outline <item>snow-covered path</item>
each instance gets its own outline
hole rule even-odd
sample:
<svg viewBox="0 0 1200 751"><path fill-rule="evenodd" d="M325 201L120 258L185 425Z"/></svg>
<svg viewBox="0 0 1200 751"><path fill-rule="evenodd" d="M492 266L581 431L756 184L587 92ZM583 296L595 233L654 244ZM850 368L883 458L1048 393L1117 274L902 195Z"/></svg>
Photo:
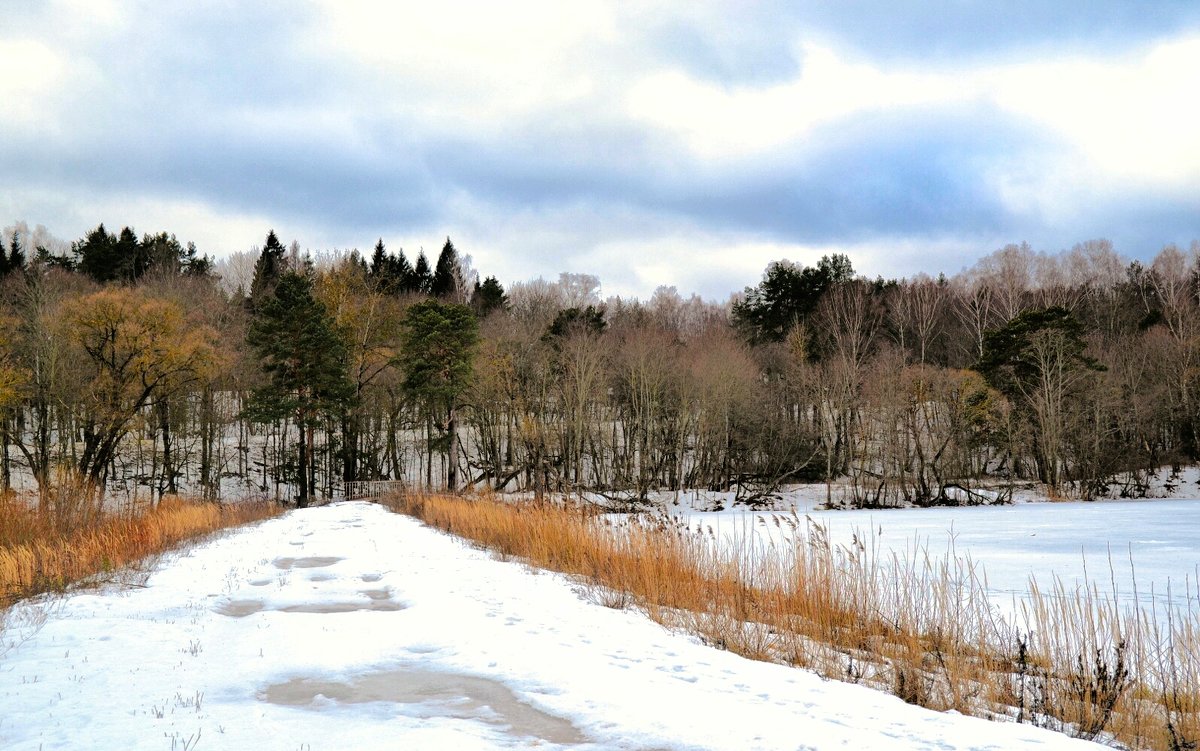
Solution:
<svg viewBox="0 0 1200 751"><path fill-rule="evenodd" d="M629 749L1082 749L1099 747L1024 725L1002 724L924 710L863 687L827 681L799 670L749 661L666 630L637 614L584 601L566 578L504 561L372 504L347 503L299 511L211 542L164 562L143 587L77 594L57 603L42 630L0 659L0 748L33 749L462 749L524 748Z"/></svg>

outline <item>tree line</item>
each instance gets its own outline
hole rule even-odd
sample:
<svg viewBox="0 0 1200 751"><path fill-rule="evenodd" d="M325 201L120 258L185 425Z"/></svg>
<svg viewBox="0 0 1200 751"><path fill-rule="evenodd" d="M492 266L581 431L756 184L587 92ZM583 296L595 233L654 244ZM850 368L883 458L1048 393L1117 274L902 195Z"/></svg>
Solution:
<svg viewBox="0 0 1200 751"><path fill-rule="evenodd" d="M1002 498L1018 482L1037 482L1061 496L1140 495L1157 469L1198 459L1200 249L1164 248L1150 264L1126 261L1105 241L1087 242L1059 255L1039 254L1026 245L1006 246L953 278L869 279L856 275L848 257L831 255L812 266L775 261L756 284L722 305L661 288L647 301L600 297L598 278L578 273L502 286L492 275L482 280L448 238L432 265L421 251L414 263L379 240L368 258L354 251L316 261L270 232L255 257L250 285L232 291L219 283L222 265L168 234L109 233L102 224L65 250L28 249L19 234L0 239L4 327L0 343L0 479L5 490L33 490L45 508L114 491L158 497L185 487L214 498L261 494L306 503L349 480L396 479L421 486L600 495L625 504L643 503L652 493L704 487L752 503L793 482L826 482L829 503L861 506L979 502Z"/></svg>

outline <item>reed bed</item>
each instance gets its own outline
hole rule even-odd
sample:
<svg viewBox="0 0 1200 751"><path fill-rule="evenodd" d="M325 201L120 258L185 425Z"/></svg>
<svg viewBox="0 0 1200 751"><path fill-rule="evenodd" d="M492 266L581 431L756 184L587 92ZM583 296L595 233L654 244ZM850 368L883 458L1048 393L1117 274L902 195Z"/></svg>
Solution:
<svg viewBox="0 0 1200 751"><path fill-rule="evenodd" d="M281 510L278 506L262 503L227 505L169 497L154 505L128 506L119 510L67 516L40 511L12 497L0 500L0 610L18 600L47 591L60 591L75 583L126 567L192 539L218 530L276 516Z"/></svg>
<svg viewBox="0 0 1200 751"><path fill-rule="evenodd" d="M1034 587L1012 614L999 614L969 559L932 556L915 545L905 553L882 553L872 537L846 546L831 545L822 527L794 515L774 515L768 523L789 528L788 542L763 543L763 537L747 533L733 543L703 529L690 529L667 517L612 517L587 506L564 503L518 503L494 498L404 494L383 499L387 506L506 556L576 576L589 597L612 607L635 607L668 627L688 630L714 645L753 658L805 667L825 676L889 690L906 701L937 709L1035 724L1120 747L1184 751L1200 745L1200 642L1196 608L1190 604L1151 610L1130 608L1094 589L1068 591L1059 583L1048 593Z"/></svg>

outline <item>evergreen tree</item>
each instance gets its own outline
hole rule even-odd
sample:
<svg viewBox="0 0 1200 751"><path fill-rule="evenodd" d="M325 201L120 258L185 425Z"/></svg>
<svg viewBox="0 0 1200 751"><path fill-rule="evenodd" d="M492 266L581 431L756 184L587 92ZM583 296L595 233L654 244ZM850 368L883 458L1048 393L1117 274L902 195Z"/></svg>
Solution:
<svg viewBox="0 0 1200 751"><path fill-rule="evenodd" d="M411 289L412 292L420 294L430 294L433 284L433 278L427 258L422 249L419 253L413 272L413 283Z"/></svg>
<svg viewBox="0 0 1200 751"><path fill-rule="evenodd" d="M607 324L604 318L604 309L589 304L585 309L574 307L559 311L555 319L551 324L543 337L543 341L553 344L576 332L594 335L602 334Z"/></svg>
<svg viewBox="0 0 1200 751"><path fill-rule="evenodd" d="M392 260L392 273L396 283L396 293L401 294L417 292L418 285L414 268L408 260L402 248Z"/></svg>
<svg viewBox="0 0 1200 751"><path fill-rule="evenodd" d="M34 257L38 263L44 266L52 268L59 268L68 271L74 271L78 270L76 256L72 255L59 255L51 254L49 250L43 246L39 245L36 249L36 254ZM22 251L19 259L24 263L24 255ZM10 252L10 267L12 264L12 255ZM74 254L75 245L72 245L72 250Z"/></svg>
<svg viewBox="0 0 1200 751"><path fill-rule="evenodd" d="M7 260L7 272L22 271L26 268L26 255L24 249L19 240L18 234L14 232L9 254ZM38 250L39 254L45 250L39 246Z"/></svg>
<svg viewBox="0 0 1200 751"><path fill-rule="evenodd" d="M101 223L73 246L73 251L78 260L77 269L99 283L118 281L135 281L148 267L146 250L131 227L124 227L118 237L107 232Z"/></svg>
<svg viewBox="0 0 1200 751"><path fill-rule="evenodd" d="M429 292L434 296L443 299L455 299L459 296L458 281L460 275L458 254L448 236L436 263Z"/></svg>
<svg viewBox="0 0 1200 751"><path fill-rule="evenodd" d="M505 310L508 306L507 296L502 286L494 276L489 276L481 284L476 280L471 302L472 308L478 317L483 318L496 310Z"/></svg>
<svg viewBox="0 0 1200 751"><path fill-rule="evenodd" d="M126 226L122 230L117 239L114 250L115 254L115 268L110 279L125 281L135 281L145 271L147 264L143 247L132 228Z"/></svg>
<svg viewBox="0 0 1200 751"><path fill-rule="evenodd" d="M1087 422L1072 422L1085 395L1095 384L1090 376L1107 368L1087 354L1086 327L1064 308L1055 306L1046 309L1026 311L1000 328L986 333L983 342L983 355L975 367L991 386L1009 398L1024 423L1029 426L1032 440L1032 451L1041 481L1057 490L1062 480L1073 424L1079 425Z"/></svg>
<svg viewBox="0 0 1200 751"><path fill-rule="evenodd" d="M1104 369L1095 359L1086 355L1086 328L1070 311L1058 306L1045 309L1026 311L998 329L987 332L984 337L983 354L976 367L992 387L1001 392L1016 404L1020 404L1023 397L1043 387L1049 377L1078 369L1095 371ZM1037 345L1049 337L1054 345L1051 359L1046 359ZM1049 373L1048 365L1053 366L1054 374Z"/></svg>
<svg viewBox="0 0 1200 751"><path fill-rule="evenodd" d="M306 275L287 270L279 277L272 293L256 308L246 339L257 355L268 378L268 383L253 393L246 411L248 416L262 423L289 417L299 426L299 489L298 506L307 506L314 489L313 457L314 430L320 423L320 418L346 406L352 398L353 388L345 372L346 348L326 307L313 296L313 281Z"/></svg>
<svg viewBox="0 0 1200 751"><path fill-rule="evenodd" d="M390 281L391 271L391 260L385 249L382 238L380 238L375 246L369 268L369 277L378 290Z"/></svg>
<svg viewBox="0 0 1200 751"><path fill-rule="evenodd" d="M120 260L117 249L117 238L106 230L102 222L81 240L73 244L72 250L77 259L76 266L80 272L101 283L117 279L120 274Z"/></svg>
<svg viewBox="0 0 1200 751"><path fill-rule="evenodd" d="M194 242L189 241L183 256L182 265L183 275L193 277L206 277L212 275L214 265L213 261L207 254L200 256Z"/></svg>
<svg viewBox="0 0 1200 751"><path fill-rule="evenodd" d="M854 276L849 258L840 254L822 257L816 267L805 267L785 261L770 263L759 286L746 288L744 300L733 305L732 314L734 323L753 344L783 340L792 327L812 314L823 296L830 288L850 281Z"/></svg>
<svg viewBox="0 0 1200 751"><path fill-rule="evenodd" d="M182 271L186 258L184 249L175 236L164 231L154 235L147 234L143 236L140 251L137 255L134 271L135 279L151 269L166 271L173 275L178 274ZM194 256L195 249L191 247Z"/></svg>
<svg viewBox="0 0 1200 751"><path fill-rule="evenodd" d="M399 294L404 291L407 275L411 275L411 271L401 249L399 260L387 252L381 238L375 246L367 275L373 289L383 294L394 295Z"/></svg>
<svg viewBox="0 0 1200 751"><path fill-rule="evenodd" d="M447 488L452 491L456 489L458 461L457 411L470 380L474 353L479 336L477 319L466 306L429 299L416 304L408 309L404 323L403 352L404 388L420 402L444 436L430 446L441 446L448 459Z"/></svg>
<svg viewBox="0 0 1200 751"><path fill-rule="evenodd" d="M10 270L10 263L8 254L4 246L4 240L3 235L0 235L0 277L6 276ZM14 231L14 240L16 241L17 234Z"/></svg>
<svg viewBox="0 0 1200 751"><path fill-rule="evenodd" d="M272 228L269 232L256 264L247 305L254 311L260 304L271 296L277 283L286 268L285 255L285 249Z"/></svg>

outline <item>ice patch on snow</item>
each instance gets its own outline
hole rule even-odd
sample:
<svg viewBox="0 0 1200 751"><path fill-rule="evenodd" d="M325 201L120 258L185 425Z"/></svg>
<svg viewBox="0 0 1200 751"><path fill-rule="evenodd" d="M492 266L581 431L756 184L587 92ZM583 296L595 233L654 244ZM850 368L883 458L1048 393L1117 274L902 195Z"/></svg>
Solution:
<svg viewBox="0 0 1200 751"><path fill-rule="evenodd" d="M332 556L311 556L299 558L285 557L276 558L273 562L276 568L283 570L289 570L293 568L317 568L330 566L345 559L340 557Z"/></svg>
<svg viewBox="0 0 1200 751"><path fill-rule="evenodd" d="M405 609L406 605L390 599L390 592L379 590L363 592L369 599L364 602L329 601L307 602L276 606L270 606L262 600L252 599L238 599L230 600L214 608L215 612L233 618L240 618L268 610L277 612L296 613L331 614L361 611L393 612Z"/></svg>
<svg viewBox="0 0 1200 751"><path fill-rule="evenodd" d="M399 669L360 675L347 682L300 678L268 686L258 695L261 700L277 705L310 707L323 710L331 702L335 705L380 702L404 705L423 716L454 718L479 721L502 727L512 736L532 738L561 745L583 743L588 741L570 721L542 711L519 700L511 689L500 682L476 676L411 669Z"/></svg>

